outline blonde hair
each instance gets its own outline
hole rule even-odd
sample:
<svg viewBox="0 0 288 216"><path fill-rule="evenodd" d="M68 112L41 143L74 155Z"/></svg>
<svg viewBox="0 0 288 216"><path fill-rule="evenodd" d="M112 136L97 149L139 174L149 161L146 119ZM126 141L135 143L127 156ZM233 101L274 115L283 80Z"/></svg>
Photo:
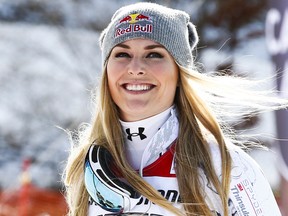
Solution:
<svg viewBox="0 0 288 216"><path fill-rule="evenodd" d="M239 105L243 104L247 107L246 114L256 110L261 111L269 109L272 110L281 108L287 105L287 103L272 97L268 99L265 92L264 94L252 93L258 96L254 99L250 91L244 89L252 84L247 81L243 80L239 82L245 85L235 89L239 80L234 78L214 76L207 74L202 74L194 70L189 70L178 65L179 69L179 85L175 97L175 104L179 112L179 124L180 126L179 135L176 146L176 173L181 197L181 201L184 205L185 213L175 207L168 201L155 189L143 179L131 168L126 159L124 152L124 141L117 108L112 99L108 87L107 74L105 69L102 78L100 91L97 99L95 116L91 126L87 126L80 134L78 145L73 146L67 165L65 173L66 196L69 207L69 216L86 216L88 208L88 194L84 185L84 162L87 151L93 141L106 147L112 155L123 176L131 185L135 189L152 202L168 210L176 215L203 215L207 216L212 214L204 198L203 186L200 181L198 173L200 163L205 169L205 173L219 195L222 203L224 215L228 216L228 201L231 163L231 159L225 143L226 133L230 134L230 128L224 122L227 110L222 107ZM221 180L217 175L214 168L210 151L204 131L212 135L218 144L221 155L222 163L221 167L222 175ZM239 97L236 102L230 99L234 97Z"/></svg>

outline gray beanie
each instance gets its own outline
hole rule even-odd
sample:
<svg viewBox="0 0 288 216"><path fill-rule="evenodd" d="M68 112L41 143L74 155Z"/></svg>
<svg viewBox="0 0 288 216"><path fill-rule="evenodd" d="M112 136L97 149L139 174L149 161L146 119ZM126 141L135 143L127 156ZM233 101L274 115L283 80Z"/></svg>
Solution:
<svg viewBox="0 0 288 216"><path fill-rule="evenodd" d="M150 39L164 46L179 65L189 68L193 66L193 60L192 51L198 42L198 36L194 25L189 21L190 17L186 12L170 8L153 3L141 3L137 3L123 7L117 10L113 16L109 25L103 31L100 37L100 46L102 50L102 55L103 65L107 60L113 47L116 45L131 39L140 38Z"/></svg>

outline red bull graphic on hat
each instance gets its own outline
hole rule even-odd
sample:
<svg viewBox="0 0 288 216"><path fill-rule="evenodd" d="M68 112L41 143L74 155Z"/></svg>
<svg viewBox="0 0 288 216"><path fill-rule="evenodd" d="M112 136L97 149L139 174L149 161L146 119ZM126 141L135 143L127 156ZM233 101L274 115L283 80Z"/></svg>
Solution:
<svg viewBox="0 0 288 216"><path fill-rule="evenodd" d="M128 33L139 32L152 33L153 28L151 22L152 24L152 18L143 14L135 13L136 14L131 14L121 19L116 27L115 36L116 38L122 35L124 35Z"/></svg>
<svg viewBox="0 0 288 216"><path fill-rule="evenodd" d="M151 21L150 17L142 14L136 13L135 14L131 14L127 16L121 20L120 19L119 24L123 23L127 23L127 22L131 24L136 23L140 21L146 20L147 21Z"/></svg>

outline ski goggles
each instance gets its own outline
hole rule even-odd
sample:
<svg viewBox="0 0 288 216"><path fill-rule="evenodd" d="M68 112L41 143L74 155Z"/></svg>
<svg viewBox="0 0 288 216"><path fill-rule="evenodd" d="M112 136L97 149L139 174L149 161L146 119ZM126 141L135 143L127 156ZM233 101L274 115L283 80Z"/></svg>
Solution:
<svg viewBox="0 0 288 216"><path fill-rule="evenodd" d="M94 201L102 208L107 211L116 213L120 213L130 211L139 201L141 196L138 192L125 182L118 177L120 176L116 174L115 164L112 156L107 149L101 146L97 145L91 145L88 151L85 161L85 169L84 176L85 186L89 194Z"/></svg>

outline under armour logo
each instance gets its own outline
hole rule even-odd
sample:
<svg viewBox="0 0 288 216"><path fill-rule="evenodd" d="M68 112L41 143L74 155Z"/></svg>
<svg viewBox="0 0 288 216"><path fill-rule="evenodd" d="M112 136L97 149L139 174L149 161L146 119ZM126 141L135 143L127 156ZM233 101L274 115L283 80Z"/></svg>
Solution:
<svg viewBox="0 0 288 216"><path fill-rule="evenodd" d="M146 138L147 138L147 136L143 134L143 133L145 129L146 128L140 127L138 129L138 133L132 133L130 132L130 128L128 128L126 129L126 133L128 134L127 138L131 141L132 141L132 137L140 136L141 141L142 140Z"/></svg>

